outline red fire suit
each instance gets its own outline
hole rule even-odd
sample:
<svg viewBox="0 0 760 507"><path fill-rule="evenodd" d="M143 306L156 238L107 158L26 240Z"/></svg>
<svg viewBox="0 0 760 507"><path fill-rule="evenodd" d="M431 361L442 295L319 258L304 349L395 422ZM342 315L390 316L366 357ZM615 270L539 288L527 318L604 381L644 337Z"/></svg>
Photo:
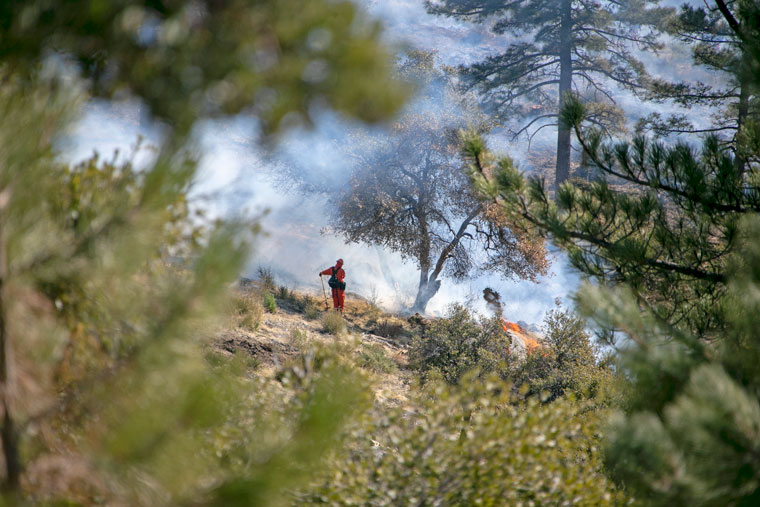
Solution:
<svg viewBox="0 0 760 507"><path fill-rule="evenodd" d="M335 268L335 275L338 280L342 282L345 278L345 272L342 268L343 263L342 259L338 259L335 266L328 268L320 273L320 276L325 275L332 276L333 270ZM344 290L337 288L332 288L332 295L334 306L336 309L342 312L344 308Z"/></svg>

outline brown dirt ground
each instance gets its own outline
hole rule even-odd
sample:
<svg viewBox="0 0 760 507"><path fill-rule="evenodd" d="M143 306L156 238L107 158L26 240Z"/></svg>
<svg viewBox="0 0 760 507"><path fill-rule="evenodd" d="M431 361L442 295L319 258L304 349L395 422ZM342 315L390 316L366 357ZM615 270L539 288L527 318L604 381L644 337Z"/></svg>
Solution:
<svg viewBox="0 0 760 507"><path fill-rule="evenodd" d="M274 291L276 295L277 311L273 313L264 312L259 327L254 331L242 328L233 320L219 335L213 346L222 354L233 354L243 350L258 362L256 375L273 377L282 364L297 356L304 344L311 342L329 343L338 340L357 351L365 344L376 344L384 349L386 355L394 361L398 368L394 373L369 372L376 400L381 403L395 406L406 404L413 376L407 366L407 346L414 328L420 323L413 318L409 319L386 313L354 293L347 293L344 316L347 332L337 336L322 331L321 317L327 312L323 299L301 292L292 291L287 298L277 297L279 291ZM319 312L318 316L310 321L305 314L304 307L309 299ZM255 284L239 289L243 293L259 293L263 290ZM295 330L299 331L301 343L294 343L293 335Z"/></svg>

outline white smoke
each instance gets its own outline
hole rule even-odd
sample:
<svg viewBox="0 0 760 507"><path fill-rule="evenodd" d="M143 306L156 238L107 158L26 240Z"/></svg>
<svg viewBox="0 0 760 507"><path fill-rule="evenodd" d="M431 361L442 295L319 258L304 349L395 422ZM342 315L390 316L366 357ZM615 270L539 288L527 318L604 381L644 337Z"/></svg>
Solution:
<svg viewBox="0 0 760 507"><path fill-rule="evenodd" d="M204 123L197 131L197 145L201 158L201 171L192 195L214 216L256 215L268 210L261 220L264 232L257 240L255 253L242 276L255 277L258 266L271 268L280 283L321 294L321 286L316 274L340 258L344 258L349 291L369 297L375 294L383 307L397 309L409 304L415 295L419 275L414 265L394 253L372 246L345 244L341 238L320 233L328 223L324 197L317 194L305 196L288 189L271 178L276 172L264 170L273 161L302 166L312 179L334 181L338 186L346 178L348 167L336 148L345 132L356 126L331 114L320 116L314 131L296 131L285 137L275 153L263 154L257 150L255 121L244 117ZM387 24L387 39L400 45L422 49L437 49L441 62L449 64L470 63L504 48L504 39L491 34L484 25L472 25L426 14L420 0L362 0L361 4ZM579 277L568 267L566 258L554 251L551 275L540 278L539 283L507 281L490 276L477 277L459 285L445 279L439 292L428 304L429 314L440 314L451 301L468 302L477 310L486 312L481 290L487 286L501 293L505 319L539 323L558 297L567 301L579 284ZM156 144L162 132L142 116L138 105L93 102L61 148L67 160L78 161L97 151L108 158L115 148L125 157L139 134ZM512 143L502 138L493 138L490 143L499 151L508 153L519 161L525 158L525 142ZM664 106L642 105L621 91L619 95L620 105L642 116L655 108L662 112ZM671 71L673 67L650 60L655 73ZM692 72L685 51L672 57L683 61L685 72ZM151 152L145 152L137 162L148 160Z"/></svg>

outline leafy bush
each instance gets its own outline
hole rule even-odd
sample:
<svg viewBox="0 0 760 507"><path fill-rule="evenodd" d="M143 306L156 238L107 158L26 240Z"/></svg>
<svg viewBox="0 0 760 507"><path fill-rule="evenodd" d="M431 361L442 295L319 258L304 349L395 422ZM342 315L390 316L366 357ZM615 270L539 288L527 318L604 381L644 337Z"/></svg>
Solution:
<svg viewBox="0 0 760 507"><path fill-rule="evenodd" d="M543 347L527 356L524 362L514 365L510 377L526 396L540 395L542 400L546 402L555 400L566 393L570 393L579 398L592 398L598 395L611 380L611 370L599 364L588 334L585 329L583 320L569 310L556 309L549 312L545 318Z"/></svg>
<svg viewBox="0 0 760 507"><path fill-rule="evenodd" d="M421 333L413 338L408 353L410 366L420 373L423 380L431 376L440 376L448 382L454 384L468 371L478 369L483 375L492 372L506 379L509 373L509 341L498 318L476 321L465 307L458 304L450 306L446 317L436 321L422 329Z"/></svg>
<svg viewBox="0 0 760 507"><path fill-rule="evenodd" d="M410 403L417 408L412 414L404 407L383 407L368 415L363 425L354 428L345 452L333 459L321 481L311 490L298 495L299 503L347 505L623 505L625 498L603 474L597 438L601 420L599 412L585 410L584 405L563 400L547 405L532 403L516 406L509 403L509 386L495 377L484 382L470 377L456 386L440 383L434 387L435 397L413 392Z"/></svg>
<svg viewBox="0 0 760 507"><path fill-rule="evenodd" d="M275 299L273 295L268 293L263 296L263 304L265 309L270 313L276 313L277 307Z"/></svg>
<svg viewBox="0 0 760 507"><path fill-rule="evenodd" d="M390 373L397 370L397 364L387 354L385 348L379 344L374 343L370 344L363 344L359 353L359 364L361 367L377 373Z"/></svg>
<svg viewBox="0 0 760 507"><path fill-rule="evenodd" d="M341 313L336 311L328 311L323 316L321 322L323 332L335 335L340 335L346 331L345 321Z"/></svg>

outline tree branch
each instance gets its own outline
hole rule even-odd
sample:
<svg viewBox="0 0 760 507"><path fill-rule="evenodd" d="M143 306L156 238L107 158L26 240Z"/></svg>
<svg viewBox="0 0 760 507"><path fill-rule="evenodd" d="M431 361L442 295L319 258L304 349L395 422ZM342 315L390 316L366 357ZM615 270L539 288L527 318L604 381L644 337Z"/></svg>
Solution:
<svg viewBox="0 0 760 507"><path fill-rule="evenodd" d="M584 151L600 169L609 174L620 178L635 184L656 190L662 190L701 204L707 208L712 208L718 211L746 213L749 212L759 212L760 208L756 207L744 207L736 205L721 203L706 203L697 195L683 190L658 180L655 184L649 180L644 180L628 174L617 171L600 161L595 152L587 145L578 125L574 125L574 129L576 136Z"/></svg>
<svg viewBox="0 0 760 507"><path fill-rule="evenodd" d="M456 235L452 240L442 251L431 274L430 278L434 280L440 275L446 260L464 235L472 220L482 212L482 206L478 205L465 219L462 223Z"/></svg>
<svg viewBox="0 0 760 507"><path fill-rule="evenodd" d="M739 22L737 20L733 15L727 6L724 0L715 0L718 8L731 29L734 31L740 40L744 40Z"/></svg>

